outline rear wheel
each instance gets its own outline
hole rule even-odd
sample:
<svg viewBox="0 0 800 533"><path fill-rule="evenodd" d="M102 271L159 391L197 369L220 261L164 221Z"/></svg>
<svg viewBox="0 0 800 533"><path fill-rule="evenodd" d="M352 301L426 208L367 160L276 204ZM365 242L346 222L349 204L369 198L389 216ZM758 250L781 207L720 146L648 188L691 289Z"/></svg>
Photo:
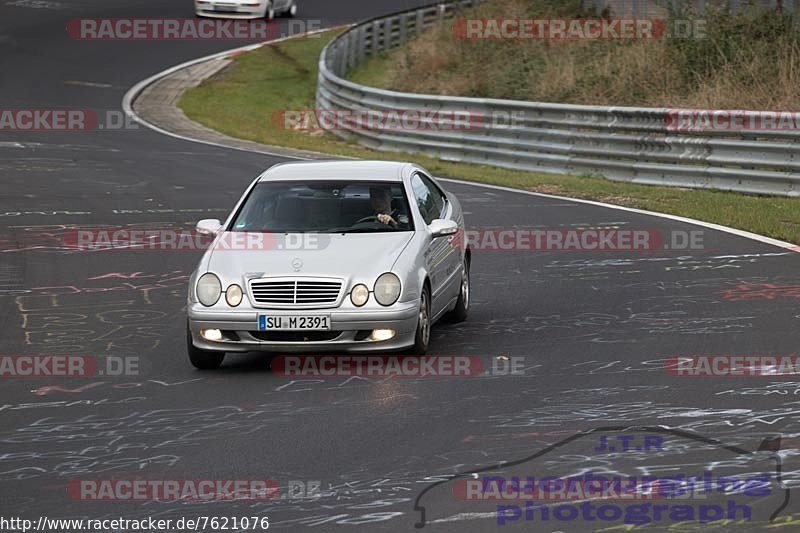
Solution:
<svg viewBox="0 0 800 533"><path fill-rule="evenodd" d="M187 349L190 361L192 365L201 370L211 370L219 368L223 361L225 356L225 352L210 351L197 348L193 345L191 332L187 326Z"/></svg>
<svg viewBox="0 0 800 533"><path fill-rule="evenodd" d="M468 315L470 300L470 264L469 257L465 255L464 259L462 271L461 287L458 299L454 309L450 312L449 317L451 321L456 323L465 321Z"/></svg>
<svg viewBox="0 0 800 533"><path fill-rule="evenodd" d="M415 355L425 355L428 349L430 337L431 325L431 313L430 292L426 285L423 289L420 299L420 305L418 315L418 321L415 338L415 343L408 352Z"/></svg>
<svg viewBox="0 0 800 533"><path fill-rule="evenodd" d="M287 17L294 17L297 15L298 9L296 2L293 2L292 4L286 13Z"/></svg>

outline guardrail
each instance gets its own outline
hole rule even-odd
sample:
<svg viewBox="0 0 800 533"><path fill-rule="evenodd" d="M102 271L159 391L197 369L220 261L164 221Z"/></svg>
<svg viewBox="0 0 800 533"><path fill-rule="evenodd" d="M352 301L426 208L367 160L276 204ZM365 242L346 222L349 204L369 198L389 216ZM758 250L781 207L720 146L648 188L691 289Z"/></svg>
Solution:
<svg viewBox="0 0 800 533"><path fill-rule="evenodd" d="M436 127L392 128L366 120L337 119L333 133L374 149L419 153L450 161L477 163L507 168L553 173L598 174L610 179L637 183L726 190L773 195L800 196L800 128L740 131L717 129L706 131L673 131L674 110L663 108L612 107L546 103L403 93L364 86L344 79L349 70L368 58L402 45L410 38L446 18L451 18L463 8L476 4L480 0L461 0L374 19L354 26L331 41L320 55L317 111L335 117L414 111L481 118L479 127L453 128ZM763 120L766 112L745 112L745 119Z"/></svg>

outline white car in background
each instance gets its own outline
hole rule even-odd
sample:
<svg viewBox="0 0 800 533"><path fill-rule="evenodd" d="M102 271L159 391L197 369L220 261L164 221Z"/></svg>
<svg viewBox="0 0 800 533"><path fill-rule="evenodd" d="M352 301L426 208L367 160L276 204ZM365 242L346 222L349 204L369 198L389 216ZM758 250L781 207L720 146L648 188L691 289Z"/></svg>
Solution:
<svg viewBox="0 0 800 533"><path fill-rule="evenodd" d="M277 15L284 15L292 17L297 14L298 9L296 0L195 0L195 11L197 16L220 18L253 19L267 18L272 19Z"/></svg>

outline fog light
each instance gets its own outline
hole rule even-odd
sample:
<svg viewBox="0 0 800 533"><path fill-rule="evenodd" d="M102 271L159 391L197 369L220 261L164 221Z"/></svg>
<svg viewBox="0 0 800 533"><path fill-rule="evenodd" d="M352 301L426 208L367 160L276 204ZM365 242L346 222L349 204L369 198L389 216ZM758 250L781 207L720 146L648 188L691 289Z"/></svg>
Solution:
<svg viewBox="0 0 800 533"><path fill-rule="evenodd" d="M375 341L384 341L392 339L396 334L395 330L391 329L374 329L370 337L370 340Z"/></svg>
<svg viewBox="0 0 800 533"><path fill-rule="evenodd" d="M205 330L201 330L200 333L203 338L210 341L222 341L222 332L218 329L207 329Z"/></svg>

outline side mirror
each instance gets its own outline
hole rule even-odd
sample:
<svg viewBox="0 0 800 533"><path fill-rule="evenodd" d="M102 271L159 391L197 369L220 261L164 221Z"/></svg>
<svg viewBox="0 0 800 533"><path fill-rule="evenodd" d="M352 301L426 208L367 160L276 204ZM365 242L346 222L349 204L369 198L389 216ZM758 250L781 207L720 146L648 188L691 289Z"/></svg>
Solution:
<svg viewBox="0 0 800 533"><path fill-rule="evenodd" d="M196 232L202 235L215 236L219 232L222 226L220 221L217 219L205 219L199 221L196 226Z"/></svg>
<svg viewBox="0 0 800 533"><path fill-rule="evenodd" d="M459 228L456 222L450 220L436 219L428 226L433 238L453 235L457 233Z"/></svg>

